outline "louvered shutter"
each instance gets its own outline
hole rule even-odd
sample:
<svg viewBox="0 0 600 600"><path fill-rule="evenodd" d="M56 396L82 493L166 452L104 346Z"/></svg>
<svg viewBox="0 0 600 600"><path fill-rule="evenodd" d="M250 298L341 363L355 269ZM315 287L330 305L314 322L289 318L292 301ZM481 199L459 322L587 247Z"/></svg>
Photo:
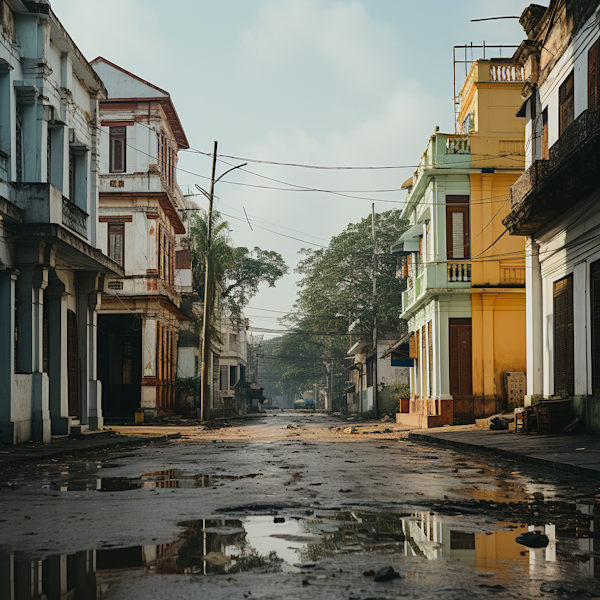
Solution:
<svg viewBox="0 0 600 600"><path fill-rule="evenodd" d="M588 108L592 108L598 105L598 76L597 74L600 43L599 39L591 48L588 53Z"/></svg>
<svg viewBox="0 0 600 600"><path fill-rule="evenodd" d="M572 276L570 275L554 283L554 310L555 372L554 382L555 386L554 394L559 394L572 396L574 392L574 340L573 317L573 299Z"/></svg>
<svg viewBox="0 0 600 600"><path fill-rule="evenodd" d="M468 259L470 255L469 248L469 228L468 207L463 207L447 206L447 223L446 227L447 241L447 260Z"/></svg>
<svg viewBox="0 0 600 600"><path fill-rule="evenodd" d="M125 172L126 127L110 127L110 154L109 158L110 166L110 172L115 173L121 173Z"/></svg>
<svg viewBox="0 0 600 600"><path fill-rule="evenodd" d="M559 135L562 135L564 132L574 120L574 75L573 70L560 87L559 90Z"/></svg>
<svg viewBox="0 0 600 600"><path fill-rule="evenodd" d="M549 109L545 108L542 113L542 123L543 127L542 132L542 160L549 160L549 147L548 124L548 110Z"/></svg>
<svg viewBox="0 0 600 600"><path fill-rule="evenodd" d="M591 313L592 335L592 372L593 392L594 396L600 396L600 260L591 265Z"/></svg>

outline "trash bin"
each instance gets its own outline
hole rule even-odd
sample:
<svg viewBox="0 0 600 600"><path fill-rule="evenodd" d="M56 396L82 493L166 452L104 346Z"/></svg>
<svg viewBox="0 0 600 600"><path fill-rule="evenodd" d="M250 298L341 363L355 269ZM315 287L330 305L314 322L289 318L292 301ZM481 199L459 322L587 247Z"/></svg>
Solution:
<svg viewBox="0 0 600 600"><path fill-rule="evenodd" d="M143 423L144 421L144 411L140 408L135 411L135 424Z"/></svg>

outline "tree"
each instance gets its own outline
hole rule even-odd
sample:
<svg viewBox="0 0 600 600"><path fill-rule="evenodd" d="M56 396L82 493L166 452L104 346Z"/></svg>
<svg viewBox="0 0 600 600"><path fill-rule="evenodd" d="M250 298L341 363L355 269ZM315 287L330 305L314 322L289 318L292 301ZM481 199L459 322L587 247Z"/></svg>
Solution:
<svg viewBox="0 0 600 600"><path fill-rule="evenodd" d="M188 240L193 272L194 288L199 291L204 290L205 264L208 253L210 279L209 284L214 304L215 297L218 293L222 308L229 314L233 322L240 324L244 308L258 291L260 285L265 283L274 288L277 280L288 272L288 268L279 253L258 248L232 247L228 224L217 211L213 211L212 220L212 235L210 251L207 247L208 215L206 211L200 210L191 217Z"/></svg>
<svg viewBox="0 0 600 600"><path fill-rule="evenodd" d="M334 365L334 400L343 393L344 382L347 377L343 361L356 338L348 334L349 325L357 320L352 334L371 337L376 315L379 334L403 335L407 327L400 317L402 293L405 289L405 281L396 277L397 259L390 254L390 247L408 227L407 221L402 219L399 209L375 214L375 242L372 237L371 217L349 224L343 232L333 238L326 249L301 249L303 257L296 270L300 275L298 298L293 310L284 321L293 332L284 335L275 353L281 361L289 361L281 379L280 388L284 391L295 393L305 390L315 381L324 381L328 374L326 363ZM377 292L373 298L373 268L376 272Z"/></svg>

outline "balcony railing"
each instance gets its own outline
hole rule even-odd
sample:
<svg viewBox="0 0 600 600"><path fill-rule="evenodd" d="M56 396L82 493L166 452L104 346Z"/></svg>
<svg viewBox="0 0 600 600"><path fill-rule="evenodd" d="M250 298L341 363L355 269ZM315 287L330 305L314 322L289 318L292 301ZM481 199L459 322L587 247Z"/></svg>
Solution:
<svg viewBox="0 0 600 600"><path fill-rule="evenodd" d="M491 64L490 66L490 81L497 82L515 83L524 81L524 68L514 64Z"/></svg>
<svg viewBox="0 0 600 600"><path fill-rule="evenodd" d="M525 285L525 267L501 267L500 272L500 283L504 285Z"/></svg>
<svg viewBox="0 0 600 600"><path fill-rule="evenodd" d="M62 222L65 226L86 238L87 240L87 222L89 215L77 206L67 198L63 196L62 209Z"/></svg>
<svg viewBox="0 0 600 600"><path fill-rule="evenodd" d="M470 145L470 138L467 136L448 136L446 143L446 154L467 154L471 152Z"/></svg>
<svg viewBox="0 0 600 600"><path fill-rule="evenodd" d="M600 105L585 111L570 125L553 146L549 149L549 160L539 160L534 162L528 170L523 173L511 188L511 207L516 207L533 191L545 183L554 173L564 161L568 159L584 145L589 140L600 132Z"/></svg>
<svg viewBox="0 0 600 600"><path fill-rule="evenodd" d="M471 282L471 264L467 262L449 262L447 265L447 283L466 282Z"/></svg>
<svg viewBox="0 0 600 600"><path fill-rule="evenodd" d="M4 152L0 151L0 180L4 181L8 181L8 169L10 156Z"/></svg>

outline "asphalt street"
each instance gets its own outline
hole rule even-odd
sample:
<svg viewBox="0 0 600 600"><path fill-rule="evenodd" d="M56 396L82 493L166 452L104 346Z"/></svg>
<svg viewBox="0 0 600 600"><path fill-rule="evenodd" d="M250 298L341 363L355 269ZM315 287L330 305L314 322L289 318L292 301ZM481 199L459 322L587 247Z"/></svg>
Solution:
<svg viewBox="0 0 600 600"><path fill-rule="evenodd" d="M288 411L216 428L188 427L179 439L144 444L120 453L109 449L79 457L52 457L33 463L3 464L0 473L0 598L92 599L185 598L272 600L301 598L357 600L402 598L594 598L600 596L600 544L596 481L494 458L412 443L405 432L392 424L372 423L355 427L332 417ZM379 570L389 568L386 577L390 580L377 582ZM516 541L532 531L527 546Z"/></svg>

